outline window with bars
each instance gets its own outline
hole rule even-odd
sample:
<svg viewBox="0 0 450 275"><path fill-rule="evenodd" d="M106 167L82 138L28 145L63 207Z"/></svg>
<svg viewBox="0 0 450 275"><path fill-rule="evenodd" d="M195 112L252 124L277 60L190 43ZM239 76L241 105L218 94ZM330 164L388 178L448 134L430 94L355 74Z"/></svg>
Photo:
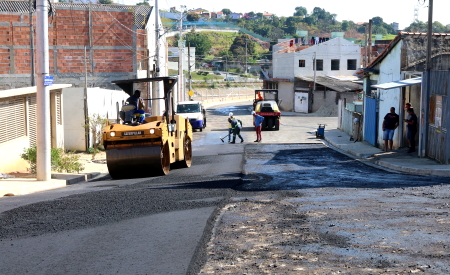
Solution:
<svg viewBox="0 0 450 275"><path fill-rule="evenodd" d="M299 67L305 67L305 60L299 60Z"/></svg>
<svg viewBox="0 0 450 275"><path fill-rule="evenodd" d="M338 59L332 59L331 62L331 70L339 70L339 68L340 60Z"/></svg>
<svg viewBox="0 0 450 275"><path fill-rule="evenodd" d="M0 144L21 137L26 136L26 122L25 101L25 97L13 97L5 99L0 99Z"/></svg>
<svg viewBox="0 0 450 275"><path fill-rule="evenodd" d="M317 66L317 68L314 67L316 67L313 63L313 66L314 70L319 71L323 71L323 60L321 59L317 59L315 62L315 63Z"/></svg>
<svg viewBox="0 0 450 275"><path fill-rule="evenodd" d="M356 70L356 59L348 59L347 62L347 70Z"/></svg>

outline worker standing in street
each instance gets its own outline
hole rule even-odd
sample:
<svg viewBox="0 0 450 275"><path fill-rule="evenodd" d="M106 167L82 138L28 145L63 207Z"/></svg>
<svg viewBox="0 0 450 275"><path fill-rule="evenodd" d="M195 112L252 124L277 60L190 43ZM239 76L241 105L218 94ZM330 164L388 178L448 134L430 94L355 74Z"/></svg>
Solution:
<svg viewBox="0 0 450 275"><path fill-rule="evenodd" d="M262 123L264 119L264 117L257 115L255 111L252 111L252 114L254 118L253 124L255 127L255 132L256 130L257 139L253 142L261 142L262 138L261 134L262 128Z"/></svg>
<svg viewBox="0 0 450 275"><path fill-rule="evenodd" d="M229 122L228 127L228 143L231 143L231 137L232 133L233 129L232 131L232 126L230 121L230 117L231 118L233 117L233 113L231 112L229 112L229 116L228 121Z"/></svg>
<svg viewBox="0 0 450 275"><path fill-rule="evenodd" d="M236 118L232 117L228 119L228 120L231 125L233 134L233 139L230 143L234 144L236 139L236 135L241 139L241 143L245 142L244 141L244 140L240 134L240 131L242 127L242 121Z"/></svg>

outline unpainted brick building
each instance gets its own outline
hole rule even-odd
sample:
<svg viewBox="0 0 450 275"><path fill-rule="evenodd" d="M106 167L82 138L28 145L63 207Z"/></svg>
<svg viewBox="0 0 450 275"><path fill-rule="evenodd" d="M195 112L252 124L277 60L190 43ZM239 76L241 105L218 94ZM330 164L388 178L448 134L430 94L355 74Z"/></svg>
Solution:
<svg viewBox="0 0 450 275"><path fill-rule="evenodd" d="M136 78L140 70L152 70L153 64L148 64L148 56L154 46L147 34L154 36L154 28L151 32L147 27L152 9L148 6L137 6L86 4L52 3L49 9L49 63L50 75L54 77L54 84L62 83L71 84L75 87L85 87L85 74L87 73L88 87L114 88L110 81L131 78ZM11 89L32 86L32 66L30 16L29 1L0 1L0 90ZM31 7L33 27L36 21L36 14L33 6ZM34 62L36 65L36 39L34 39Z"/></svg>

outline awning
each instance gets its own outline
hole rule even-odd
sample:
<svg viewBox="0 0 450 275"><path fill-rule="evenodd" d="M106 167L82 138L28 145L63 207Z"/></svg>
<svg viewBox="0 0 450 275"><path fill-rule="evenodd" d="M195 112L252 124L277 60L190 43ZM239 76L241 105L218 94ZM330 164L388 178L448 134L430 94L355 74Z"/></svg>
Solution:
<svg viewBox="0 0 450 275"><path fill-rule="evenodd" d="M10 97L21 96L30 94L34 94L38 91L36 86L32 86L30 87L26 87L13 89L3 90L0 91L0 98L5 98ZM52 91L70 87L72 87L72 84L55 84L48 86L48 90L49 89L51 93Z"/></svg>
<svg viewBox="0 0 450 275"><path fill-rule="evenodd" d="M409 86L419 84L423 83L422 82L422 77L417 77L419 78L414 78L396 81L385 83L381 84L371 85L372 88L375 88L384 89L384 90L397 88Z"/></svg>

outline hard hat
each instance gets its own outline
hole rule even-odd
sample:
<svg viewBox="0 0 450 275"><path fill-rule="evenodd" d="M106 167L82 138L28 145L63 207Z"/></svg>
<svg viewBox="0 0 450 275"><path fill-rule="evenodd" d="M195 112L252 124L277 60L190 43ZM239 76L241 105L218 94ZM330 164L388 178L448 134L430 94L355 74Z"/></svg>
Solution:
<svg viewBox="0 0 450 275"><path fill-rule="evenodd" d="M252 115L256 114L255 111L252 111L251 115L252 113Z"/></svg>
<svg viewBox="0 0 450 275"><path fill-rule="evenodd" d="M229 112L229 117L232 117L233 115L233 113L231 112Z"/></svg>

